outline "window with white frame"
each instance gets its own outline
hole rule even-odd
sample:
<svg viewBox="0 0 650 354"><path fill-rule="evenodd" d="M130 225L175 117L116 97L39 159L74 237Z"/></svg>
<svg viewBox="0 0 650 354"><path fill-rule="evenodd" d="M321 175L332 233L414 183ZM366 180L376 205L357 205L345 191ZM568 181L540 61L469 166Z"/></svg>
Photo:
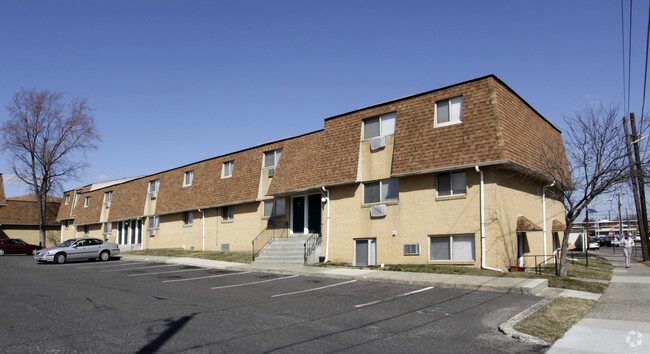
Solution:
<svg viewBox="0 0 650 354"><path fill-rule="evenodd" d="M366 118L363 122L364 139L368 139L377 137L382 136L391 135L395 133L396 111L391 113L385 114L380 116L367 119Z"/></svg>
<svg viewBox="0 0 650 354"><path fill-rule="evenodd" d="M103 233L106 234L111 234L112 232L112 223L110 222L106 222L108 223L104 223Z"/></svg>
<svg viewBox="0 0 650 354"><path fill-rule="evenodd" d="M396 179L391 179L374 182L364 183L364 204L379 203L395 201L398 201L399 197L399 179L395 178Z"/></svg>
<svg viewBox="0 0 650 354"><path fill-rule="evenodd" d="M268 200L264 201L264 212L263 217L272 217L281 216L285 215L285 199L274 199L272 200Z"/></svg>
<svg viewBox="0 0 650 354"><path fill-rule="evenodd" d="M462 172L458 172L440 173L437 176L437 192L439 197L451 196L464 195L466 194L466 174L463 170Z"/></svg>
<svg viewBox="0 0 650 354"><path fill-rule="evenodd" d="M455 261L474 261L475 257L475 236L470 234L471 235L454 235L434 236L430 236L430 260Z"/></svg>
<svg viewBox="0 0 650 354"><path fill-rule="evenodd" d="M223 163L222 169L222 173L221 178L227 178L232 177L234 166L234 160L230 161L228 161Z"/></svg>
<svg viewBox="0 0 650 354"><path fill-rule="evenodd" d="M149 184L149 192L158 192L160 184L160 179L155 179L157 180L150 181Z"/></svg>
<svg viewBox="0 0 650 354"><path fill-rule="evenodd" d="M436 100L435 109L435 126L441 126L454 124L461 123L463 118L463 97L461 96L451 98L437 101Z"/></svg>
<svg viewBox="0 0 650 354"><path fill-rule="evenodd" d="M274 167L278 165L280 157L281 157L282 150L281 148L272 151L264 152L264 166L265 168Z"/></svg>
<svg viewBox="0 0 650 354"><path fill-rule="evenodd" d="M193 225L193 212L191 211L187 212L184 212L183 215L183 222L184 226L188 226Z"/></svg>
<svg viewBox="0 0 650 354"><path fill-rule="evenodd" d="M183 188L184 187L191 186L193 181L194 172L193 170L191 171L186 171L184 174Z"/></svg>
<svg viewBox="0 0 650 354"><path fill-rule="evenodd" d="M68 205L70 201L70 196L68 193L65 197L65 205Z"/></svg>
<svg viewBox="0 0 650 354"><path fill-rule="evenodd" d="M112 200L112 196L113 192L111 191L107 192L105 192L104 197L104 202L105 206L107 209L111 207L110 206Z"/></svg>
<svg viewBox="0 0 650 354"><path fill-rule="evenodd" d="M87 208L89 205L90 197L88 196L89 197L85 197L84 204L84 208Z"/></svg>
<svg viewBox="0 0 650 354"><path fill-rule="evenodd" d="M233 206L225 206L221 208L222 212L222 220L225 221L232 221L234 218L234 210Z"/></svg>
<svg viewBox="0 0 650 354"><path fill-rule="evenodd" d="M148 229L157 229L159 228L160 218L158 215L153 215L155 216L150 216L148 220Z"/></svg>

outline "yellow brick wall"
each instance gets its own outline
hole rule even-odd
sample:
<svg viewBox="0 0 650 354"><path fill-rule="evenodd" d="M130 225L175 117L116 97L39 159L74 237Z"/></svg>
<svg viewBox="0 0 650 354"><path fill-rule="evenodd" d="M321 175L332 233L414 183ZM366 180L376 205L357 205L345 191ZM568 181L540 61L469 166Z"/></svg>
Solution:
<svg viewBox="0 0 650 354"><path fill-rule="evenodd" d="M370 145L371 139L361 140L361 153L360 157L361 161L361 179L364 181L370 181L390 178L394 144L394 135L388 135L386 138L386 147L372 151L371 152Z"/></svg>
<svg viewBox="0 0 650 354"><path fill-rule="evenodd" d="M27 243L35 245L38 245L40 241L40 236L38 226L21 226L3 225L2 228L3 233L9 238L21 239ZM58 227L48 227L46 230L46 247L50 247L60 243L56 241L60 240L60 231Z"/></svg>

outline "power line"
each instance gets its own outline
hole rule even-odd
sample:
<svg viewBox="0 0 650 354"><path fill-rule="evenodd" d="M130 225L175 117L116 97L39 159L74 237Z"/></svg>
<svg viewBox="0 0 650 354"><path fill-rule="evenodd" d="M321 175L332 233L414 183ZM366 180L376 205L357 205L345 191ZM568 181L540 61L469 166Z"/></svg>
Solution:
<svg viewBox="0 0 650 354"><path fill-rule="evenodd" d="M650 42L650 5L649 7L648 23L647 32L646 48L645 59L645 64L644 81L643 90L642 105L641 118L643 122L645 115L645 108L646 90L647 84L648 62L648 49Z"/></svg>
<svg viewBox="0 0 650 354"><path fill-rule="evenodd" d="M625 58L625 38L624 15L624 0L620 0L621 8L621 23L622 47L623 81L623 102L624 114L627 115L627 109L625 105L627 100L626 99L626 81Z"/></svg>

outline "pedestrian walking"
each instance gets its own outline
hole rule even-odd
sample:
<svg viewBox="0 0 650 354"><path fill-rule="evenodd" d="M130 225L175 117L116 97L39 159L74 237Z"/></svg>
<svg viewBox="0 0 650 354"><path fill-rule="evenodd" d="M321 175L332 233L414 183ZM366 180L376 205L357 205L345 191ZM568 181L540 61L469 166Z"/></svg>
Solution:
<svg viewBox="0 0 650 354"><path fill-rule="evenodd" d="M626 267L627 268L631 267L630 266L630 260L631 256L632 248L635 244L633 239L630 239L629 235L626 234L622 242L623 249L625 257Z"/></svg>

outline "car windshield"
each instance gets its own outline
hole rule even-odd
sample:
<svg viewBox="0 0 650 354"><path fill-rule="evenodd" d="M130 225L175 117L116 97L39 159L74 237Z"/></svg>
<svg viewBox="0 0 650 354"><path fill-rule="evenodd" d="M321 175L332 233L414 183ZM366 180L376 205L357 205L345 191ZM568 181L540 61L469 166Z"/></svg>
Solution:
<svg viewBox="0 0 650 354"><path fill-rule="evenodd" d="M59 247L69 247L72 243L76 241L75 239L71 239L67 240L56 246Z"/></svg>

